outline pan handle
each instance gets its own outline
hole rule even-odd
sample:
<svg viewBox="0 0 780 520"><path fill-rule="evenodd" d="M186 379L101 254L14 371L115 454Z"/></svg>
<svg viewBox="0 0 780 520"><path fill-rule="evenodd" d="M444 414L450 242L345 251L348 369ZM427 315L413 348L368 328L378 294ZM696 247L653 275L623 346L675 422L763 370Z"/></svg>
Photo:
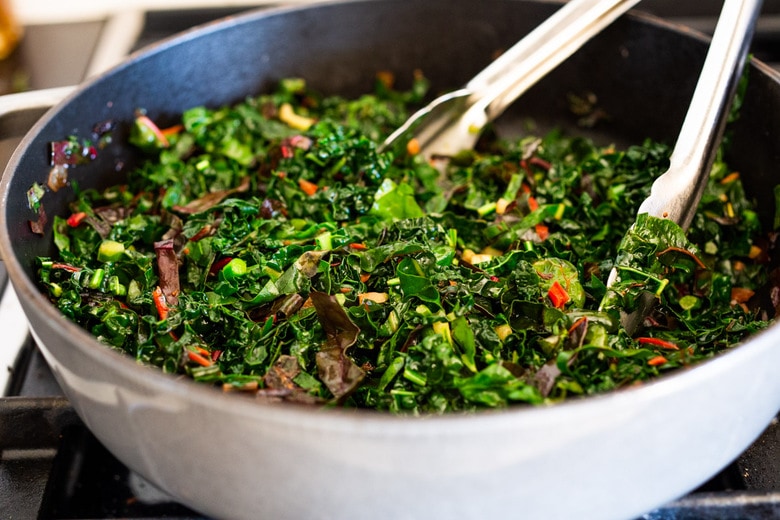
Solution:
<svg viewBox="0 0 780 520"><path fill-rule="evenodd" d="M21 138L39 118L50 108L57 104L75 91L76 86L66 86L64 87L56 87L0 96L0 139Z"/></svg>

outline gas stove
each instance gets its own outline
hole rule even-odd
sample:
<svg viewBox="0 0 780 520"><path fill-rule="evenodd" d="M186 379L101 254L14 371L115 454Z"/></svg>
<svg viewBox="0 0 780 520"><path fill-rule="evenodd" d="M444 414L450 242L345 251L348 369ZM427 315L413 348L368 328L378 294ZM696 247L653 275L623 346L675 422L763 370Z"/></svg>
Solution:
<svg viewBox="0 0 780 520"><path fill-rule="evenodd" d="M82 423L65 398L29 334L26 321L0 261L0 330L4 334L0 354L0 465L0 518L96 519L101 518L164 518L185 519L204 518L199 514L179 504L116 460ZM0 62L0 95L19 89L39 89L76 84L118 62L126 54L188 28L264 4L235 2L229 7L213 7L197 1L198 8L165 9L165 0L153 3L137 2L142 8L110 12L103 1L104 14L86 19L70 18L54 23L29 16L30 24L25 26L25 38L10 59ZM776 419L750 448L715 477L690 494L642 516L646 520L735 519L780 518L780 425ZM646 0L640 8L708 33L713 29L721 4L719 0ZM780 0L766 0L753 46L753 54L780 70ZM37 107L6 121L0 116L0 166L4 165L23 134L44 111Z"/></svg>

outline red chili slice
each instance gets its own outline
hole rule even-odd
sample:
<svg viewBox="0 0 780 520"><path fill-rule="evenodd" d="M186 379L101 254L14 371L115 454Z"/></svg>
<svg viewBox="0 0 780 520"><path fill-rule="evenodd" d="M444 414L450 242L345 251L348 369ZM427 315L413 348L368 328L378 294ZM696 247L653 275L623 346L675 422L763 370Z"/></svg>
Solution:
<svg viewBox="0 0 780 520"><path fill-rule="evenodd" d="M161 288L158 286L152 291L152 297L160 319L162 320L166 319L169 313L170 309L167 304L165 297Z"/></svg>
<svg viewBox="0 0 780 520"><path fill-rule="evenodd" d="M68 226L73 227L78 227L87 215L87 212L77 212L68 217L67 222Z"/></svg>
<svg viewBox="0 0 780 520"><path fill-rule="evenodd" d="M552 303L555 308L561 308L568 302L570 298L566 290L561 286L559 282L554 281L552 285L548 291L548 296Z"/></svg>
<svg viewBox="0 0 780 520"><path fill-rule="evenodd" d="M664 349L673 350L679 350L678 345L669 341L654 337L640 337L636 340L641 344L646 344L656 346Z"/></svg>
<svg viewBox="0 0 780 520"><path fill-rule="evenodd" d="M649 359L647 362L648 365L653 366L657 366L662 365L667 363L669 361L663 356L659 355Z"/></svg>

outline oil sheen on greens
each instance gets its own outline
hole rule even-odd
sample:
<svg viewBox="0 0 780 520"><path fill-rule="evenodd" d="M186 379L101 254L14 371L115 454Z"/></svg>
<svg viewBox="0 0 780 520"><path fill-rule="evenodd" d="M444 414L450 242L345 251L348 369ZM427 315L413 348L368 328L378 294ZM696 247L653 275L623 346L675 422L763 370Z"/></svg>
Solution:
<svg viewBox="0 0 780 520"><path fill-rule="evenodd" d="M56 217L53 224L58 258L40 258L40 280L59 309L106 344L148 364L263 400L376 409L404 413L433 413L551 402L623 388L712 356L766 326L775 313L760 311L755 301L768 294L770 245L737 175L718 160L688 237L674 224L643 216L626 236L652 180L667 167L669 147L648 141L624 150L597 147L586 139L553 133L506 142L484 139L477 148L444 161L444 174L403 146L378 155L376 145L420 103L428 85L420 76L409 91L397 92L378 79L375 93L351 100L316 95L299 79L282 80L275 92L219 109L196 107L182 114L180 124L161 130L141 112L134 123L130 141L143 149L149 160L129 175L128 184L101 193L77 188L71 216ZM647 293L654 309L632 338L621 326L621 318L635 311ZM617 260L620 281L608 293L605 282Z"/></svg>

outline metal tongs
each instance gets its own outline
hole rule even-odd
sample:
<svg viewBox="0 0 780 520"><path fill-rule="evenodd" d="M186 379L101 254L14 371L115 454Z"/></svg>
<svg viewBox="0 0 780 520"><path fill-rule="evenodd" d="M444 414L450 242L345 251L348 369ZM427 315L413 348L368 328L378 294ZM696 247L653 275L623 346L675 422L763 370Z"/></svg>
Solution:
<svg viewBox="0 0 780 520"><path fill-rule="evenodd" d="M650 195L641 205L638 212L672 220L686 230L691 223L709 175L745 63L752 37L763 0L725 0L698 82L671 157L669 169L653 183Z"/></svg>
<svg viewBox="0 0 780 520"><path fill-rule="evenodd" d="M725 0L708 52L687 113L671 156L669 169L654 181L649 197L641 203L638 213L671 220L686 230L690 226L708 179L728 117L745 63L749 47L763 0ZM655 302L655 296L650 293L642 293L638 310L622 317L621 322L628 333L633 334L641 325ZM619 278L619 269L613 267L606 286L611 287Z"/></svg>
<svg viewBox="0 0 780 520"><path fill-rule="evenodd" d="M421 146L420 153L427 159L437 156L450 156L462 150L473 148L483 128L500 115L515 100L548 73L640 0L570 0L549 18L498 58L460 89L439 97L413 115L384 141L379 150L384 150L404 138L415 138Z"/></svg>

